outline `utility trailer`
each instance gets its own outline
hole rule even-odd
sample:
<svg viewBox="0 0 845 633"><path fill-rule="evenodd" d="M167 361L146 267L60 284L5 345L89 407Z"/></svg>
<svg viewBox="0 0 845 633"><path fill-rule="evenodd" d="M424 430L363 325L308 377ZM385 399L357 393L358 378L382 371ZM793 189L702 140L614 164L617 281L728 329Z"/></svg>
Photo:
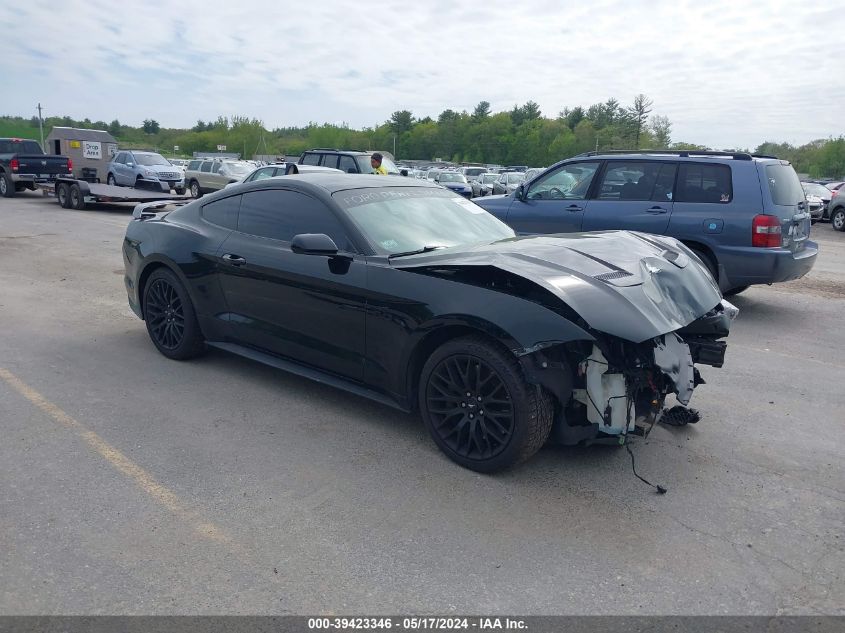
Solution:
<svg viewBox="0 0 845 633"><path fill-rule="evenodd" d="M191 197L187 195L172 195L166 183L150 182L147 188L141 189L90 182L69 177L58 177L54 180L36 185L42 191L43 195L54 195L62 207L81 210L89 203L147 202L162 200L186 200Z"/></svg>

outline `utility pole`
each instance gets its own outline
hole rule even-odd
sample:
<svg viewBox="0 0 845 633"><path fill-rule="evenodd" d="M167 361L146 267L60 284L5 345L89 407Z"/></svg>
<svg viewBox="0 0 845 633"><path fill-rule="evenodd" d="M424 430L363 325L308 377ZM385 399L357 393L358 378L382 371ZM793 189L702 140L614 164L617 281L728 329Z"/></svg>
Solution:
<svg viewBox="0 0 845 633"><path fill-rule="evenodd" d="M42 107L39 101L37 108L39 116L39 121L40 137L41 147L42 151L45 151L44 144L43 126L42 111Z"/></svg>
<svg viewBox="0 0 845 633"><path fill-rule="evenodd" d="M394 160L396 157L396 135L393 135L393 152Z"/></svg>
<svg viewBox="0 0 845 633"><path fill-rule="evenodd" d="M597 134L596 139L595 152L598 153L598 150L599 138Z"/></svg>

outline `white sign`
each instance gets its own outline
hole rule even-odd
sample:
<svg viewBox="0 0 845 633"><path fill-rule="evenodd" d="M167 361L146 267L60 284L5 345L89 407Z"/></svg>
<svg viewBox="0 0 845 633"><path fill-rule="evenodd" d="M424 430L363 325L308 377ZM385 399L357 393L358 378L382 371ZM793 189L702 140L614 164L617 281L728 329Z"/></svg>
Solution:
<svg viewBox="0 0 845 633"><path fill-rule="evenodd" d="M178 145L174 145L173 148L174 152L178 152L179 151L179 147Z"/></svg>
<svg viewBox="0 0 845 633"><path fill-rule="evenodd" d="M102 157L101 150L101 142L95 142L83 141L83 157L90 159L99 159Z"/></svg>
<svg viewBox="0 0 845 633"><path fill-rule="evenodd" d="M117 144L112 143L108 143L110 144L107 144L107 149L110 159L114 157L117 153Z"/></svg>
<svg viewBox="0 0 845 633"><path fill-rule="evenodd" d="M217 150L220 151L226 151L227 147L226 145L217 145Z"/></svg>

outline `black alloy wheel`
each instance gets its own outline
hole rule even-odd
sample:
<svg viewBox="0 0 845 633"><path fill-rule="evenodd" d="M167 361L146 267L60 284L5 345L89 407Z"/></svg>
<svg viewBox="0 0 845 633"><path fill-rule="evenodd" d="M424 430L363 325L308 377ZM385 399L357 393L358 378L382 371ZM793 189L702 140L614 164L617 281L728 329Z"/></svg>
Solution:
<svg viewBox="0 0 845 633"><path fill-rule="evenodd" d="M518 360L511 354L482 337L467 337L449 341L432 354L422 371L419 397L422 416L435 442L454 461L465 467L482 472L491 472L503 469L530 457L545 443L551 427L553 408L550 398L541 388L525 383Z"/></svg>
<svg viewBox="0 0 845 633"><path fill-rule="evenodd" d="M484 360L465 354L458 354L446 358L437 365L429 378L426 395L428 412L432 420L434 429L445 444L459 456L470 459L481 460L489 459L501 453L511 440L514 429L514 410L510 395L504 382L498 374Z"/></svg>
<svg viewBox="0 0 845 633"><path fill-rule="evenodd" d="M149 335L151 339L161 353L170 358L177 360L183 360L199 355L205 348L204 341L197 322L195 313L189 297L182 284L173 272L164 268L154 271L148 280L144 290L143 313Z"/></svg>

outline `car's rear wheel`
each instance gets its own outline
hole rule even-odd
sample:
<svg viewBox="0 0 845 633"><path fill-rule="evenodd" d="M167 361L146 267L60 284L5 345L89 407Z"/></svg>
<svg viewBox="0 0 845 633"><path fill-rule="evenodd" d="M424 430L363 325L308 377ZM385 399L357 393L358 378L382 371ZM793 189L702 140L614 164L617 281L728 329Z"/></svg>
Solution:
<svg viewBox="0 0 845 633"><path fill-rule="evenodd" d="M186 360L197 356L205 350L204 338L199 327L191 300L183 284L173 272L165 268L159 268L152 273L147 281L144 291L143 308L144 318L150 338L161 353L169 358L176 360Z"/></svg>
<svg viewBox="0 0 845 633"><path fill-rule="evenodd" d="M0 195L9 198L14 197L15 193L15 188L13 184L9 175L3 172L0 176Z"/></svg>
<svg viewBox="0 0 845 633"><path fill-rule="evenodd" d="M836 209L831 216L831 224L834 229L838 231L845 231L845 208L841 208Z"/></svg>
<svg viewBox="0 0 845 633"><path fill-rule="evenodd" d="M190 190L192 198L197 198L201 197L202 193L199 186L198 182L194 180L190 184Z"/></svg>
<svg viewBox="0 0 845 633"><path fill-rule="evenodd" d="M462 466L481 472L494 472L514 465L529 458L546 442L552 425L553 407L550 397L540 387L526 383L517 359L483 337L471 336L448 341L431 355L422 370L419 389L419 407L425 424L439 448L451 459Z"/></svg>

